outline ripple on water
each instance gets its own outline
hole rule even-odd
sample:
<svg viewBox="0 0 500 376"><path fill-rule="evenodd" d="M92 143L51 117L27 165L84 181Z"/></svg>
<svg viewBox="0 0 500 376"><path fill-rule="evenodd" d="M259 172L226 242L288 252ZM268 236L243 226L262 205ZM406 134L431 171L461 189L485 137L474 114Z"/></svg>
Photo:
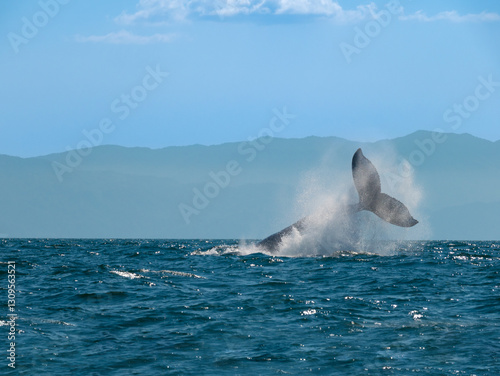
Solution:
<svg viewBox="0 0 500 376"><path fill-rule="evenodd" d="M218 240L38 240L1 240L2 256L16 261L18 288L16 296L18 369L7 374L63 375L134 374L224 375L248 374L401 375L412 374L435 375L500 375L499 359L500 307L499 291L500 247L492 242L409 242L400 244L397 252L386 256L364 253L337 252L327 256L291 257L239 251L239 242ZM0 327L9 327L5 316L0 318ZM0 275L6 278L5 263Z"/></svg>

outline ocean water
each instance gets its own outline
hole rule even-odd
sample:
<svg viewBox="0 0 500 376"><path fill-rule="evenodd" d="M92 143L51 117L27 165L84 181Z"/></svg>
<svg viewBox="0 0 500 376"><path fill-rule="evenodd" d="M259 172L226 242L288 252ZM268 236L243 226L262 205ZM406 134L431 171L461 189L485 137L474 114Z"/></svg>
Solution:
<svg viewBox="0 0 500 376"><path fill-rule="evenodd" d="M0 375L405 375L500 375L500 242L403 242L389 252L374 248L362 253L336 252L329 256L276 256L250 252L236 241L220 240L0 240L0 323ZM15 304L9 303L8 282L15 282ZM11 327L14 332L14 360L9 358Z"/></svg>

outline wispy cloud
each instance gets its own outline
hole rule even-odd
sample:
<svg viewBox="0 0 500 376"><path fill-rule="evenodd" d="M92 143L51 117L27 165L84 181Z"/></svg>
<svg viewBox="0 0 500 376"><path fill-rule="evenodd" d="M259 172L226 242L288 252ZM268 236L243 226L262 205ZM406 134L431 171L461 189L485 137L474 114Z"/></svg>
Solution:
<svg viewBox="0 0 500 376"><path fill-rule="evenodd" d="M77 35L75 38L77 42L111 43L112 44L140 44L161 43L165 43L172 42L176 38L176 34L173 33L169 34L155 34L148 36L143 36L134 34L124 30L116 32L112 32L108 34L104 35L97 35L85 36Z"/></svg>
<svg viewBox="0 0 500 376"><path fill-rule="evenodd" d="M130 14L124 12L114 19L115 21L122 24L131 24L142 21L153 22L158 22L156 20L160 19L160 22L175 21L179 21L185 19L190 12L189 6L191 2L184 0L140 0L137 6L137 12Z"/></svg>
<svg viewBox="0 0 500 376"><path fill-rule="evenodd" d="M496 13L491 13L483 12L476 14L471 14L461 15L455 10L449 11L441 12L435 15L431 16L426 15L423 11L417 11L416 13L409 15L401 15L399 20L410 20L424 22L444 21L448 21L457 23L472 22L487 22L500 21L500 15Z"/></svg>
<svg viewBox="0 0 500 376"><path fill-rule="evenodd" d="M278 15L283 14L310 15L314 15L330 17L341 23L348 22L355 22L360 21L372 15L376 8L375 4L371 3L367 5L362 5L358 6L353 10L344 10L336 1L328 0L278 0L279 6L274 13Z"/></svg>
<svg viewBox="0 0 500 376"><path fill-rule="evenodd" d="M337 1L332 0L207 0L140 0L137 6L137 11L131 14L124 12L115 19L120 24L133 24L138 22L157 23L165 23L179 21L191 18L198 18L219 16L220 17L229 17L241 15L308 15L329 17L339 22L355 22L370 17L372 11L376 9L375 4L362 5L350 10L343 9Z"/></svg>
<svg viewBox="0 0 500 376"><path fill-rule="evenodd" d="M292 15L314 16L327 17L338 23L350 23L359 22L374 17L377 11L377 7L373 2L350 9L344 9L337 0L140 0L136 7L136 11L131 13L124 12L114 19L117 23L128 25L137 23L158 24L166 24L199 18L214 17L227 18L236 16L267 15L275 16ZM483 12L475 14L460 15L455 9L428 16L425 12L421 11L408 15L403 14L399 15L399 20L424 22L445 21L458 23L469 22L483 22L500 21L500 15L496 13ZM401 12L404 9L400 6ZM394 0L395 4L399 3Z"/></svg>

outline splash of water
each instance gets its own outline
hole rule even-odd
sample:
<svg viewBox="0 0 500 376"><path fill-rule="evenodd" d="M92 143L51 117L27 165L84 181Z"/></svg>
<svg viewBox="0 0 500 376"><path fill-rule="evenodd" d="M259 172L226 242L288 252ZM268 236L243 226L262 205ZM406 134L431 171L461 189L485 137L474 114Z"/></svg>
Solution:
<svg viewBox="0 0 500 376"><path fill-rule="evenodd" d="M349 252L388 255L394 254L399 247L400 242L417 238L428 232L428 227L421 223L418 229L397 227L385 222L374 214L366 211L357 212L357 206L358 198L351 179L341 179L347 183L339 184L337 180L333 185L331 176L324 173L324 167L306 173L301 181L299 192L295 201L294 211L303 215L309 213L314 213L306 217L305 224L305 231L294 230L291 234L283 238L278 251L272 255L293 257L314 256L332 256ZM405 173L396 175L392 172L402 168L396 162L396 153L388 148L382 153L370 153L370 158L381 174L382 191L396 198L406 204L411 213L419 214L418 208L422 198L422 191L415 182L413 168L409 165L404 165ZM238 251L245 254L264 251L252 244L240 244ZM394 180L389 180L386 176L391 176ZM341 174L344 178L348 175Z"/></svg>

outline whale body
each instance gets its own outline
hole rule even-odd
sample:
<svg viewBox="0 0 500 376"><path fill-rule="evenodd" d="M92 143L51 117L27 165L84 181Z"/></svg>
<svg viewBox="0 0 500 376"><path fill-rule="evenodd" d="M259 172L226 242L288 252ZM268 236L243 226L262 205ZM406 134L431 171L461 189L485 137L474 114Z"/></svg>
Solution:
<svg viewBox="0 0 500 376"><path fill-rule="evenodd" d="M358 149L354 154L352 160L352 172L354 184L359 196L359 201L357 204L345 205L338 209L333 214L339 218L337 222L337 227L341 227L343 231L338 231L332 230L333 236L337 236L338 244L342 244L343 240L348 238L357 231L360 224L356 219L355 214L361 211L368 211L373 213L383 220L391 224L402 227L411 227L417 224L417 220L413 218L406 206L398 200L386 194L381 192L381 185L379 175L374 165L363 154L362 150ZM284 241L295 233L303 234L314 230L315 220L313 215L302 219L276 233L271 235L256 244L257 246L267 252L277 252Z"/></svg>

